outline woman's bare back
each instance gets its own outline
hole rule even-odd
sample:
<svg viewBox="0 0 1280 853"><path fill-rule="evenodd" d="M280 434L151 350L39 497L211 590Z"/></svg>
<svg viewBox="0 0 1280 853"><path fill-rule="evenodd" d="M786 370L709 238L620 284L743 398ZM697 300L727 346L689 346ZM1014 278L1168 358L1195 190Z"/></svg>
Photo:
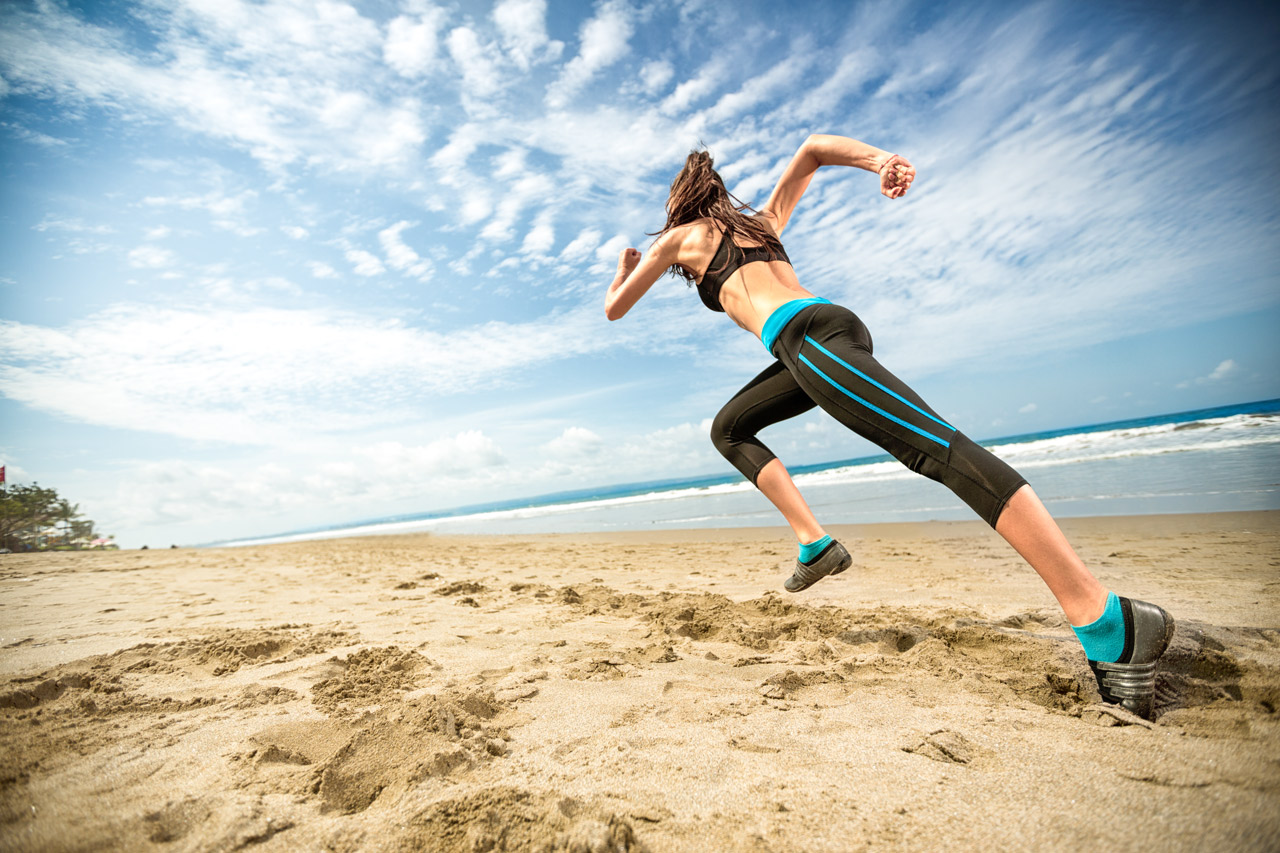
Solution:
<svg viewBox="0 0 1280 853"><path fill-rule="evenodd" d="M758 337L767 318L781 305L791 300L812 297L811 293L801 286L791 265L783 260L745 263L725 280L719 292L719 300L727 315L738 325ZM696 282L701 283L725 236L714 219L704 218L680 227L678 262L695 276ZM760 244L741 241L738 246L744 249ZM768 222L768 216L759 216L763 221Z"/></svg>

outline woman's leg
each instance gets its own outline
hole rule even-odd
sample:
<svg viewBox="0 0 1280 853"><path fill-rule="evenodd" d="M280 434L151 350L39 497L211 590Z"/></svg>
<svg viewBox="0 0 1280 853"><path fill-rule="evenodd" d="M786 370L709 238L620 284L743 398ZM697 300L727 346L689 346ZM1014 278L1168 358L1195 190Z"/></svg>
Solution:
<svg viewBox="0 0 1280 853"><path fill-rule="evenodd" d="M1056 523L1030 486L1024 484L1006 504L994 527L1033 568L1045 582L1058 601L1072 626L1082 626L1094 622L1103 614L1109 592L1091 573L1070 545Z"/></svg>
<svg viewBox="0 0 1280 853"><path fill-rule="evenodd" d="M825 536L825 532L815 518L782 463L757 437L757 433L766 427L811 410L816 405L800 388L791 374L781 362L774 362L744 387L723 407L714 420L711 435L716 448L779 509L801 543L815 542Z"/></svg>
<svg viewBox="0 0 1280 853"><path fill-rule="evenodd" d="M816 542L827 534L816 519L781 460L775 458L761 469L756 481L756 486L773 504L782 514L795 533L799 542L804 543Z"/></svg>

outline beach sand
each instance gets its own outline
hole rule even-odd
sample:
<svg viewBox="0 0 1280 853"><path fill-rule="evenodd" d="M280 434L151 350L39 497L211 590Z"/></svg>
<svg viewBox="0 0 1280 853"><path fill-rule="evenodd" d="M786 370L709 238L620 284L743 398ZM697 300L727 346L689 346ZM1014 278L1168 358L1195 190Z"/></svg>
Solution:
<svg viewBox="0 0 1280 853"><path fill-rule="evenodd" d="M1280 850L1280 512L1067 520L1063 528L1102 581L1122 594L1161 603L1179 620L1163 669L1154 725L1101 703L1081 651L1046 588L995 534L979 522L835 527L856 557L853 569L796 596L780 590L795 555L786 529L490 537L411 535L228 549L58 553L0 556L0 850L312 851L491 850L623 851L1098 850Z"/></svg>

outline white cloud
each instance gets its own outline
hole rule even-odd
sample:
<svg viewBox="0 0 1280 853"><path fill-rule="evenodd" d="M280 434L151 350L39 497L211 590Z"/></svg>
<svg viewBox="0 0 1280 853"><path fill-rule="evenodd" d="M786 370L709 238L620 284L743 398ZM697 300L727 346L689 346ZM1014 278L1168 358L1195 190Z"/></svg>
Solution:
<svg viewBox="0 0 1280 853"><path fill-rule="evenodd" d="M486 139L487 134L484 128L476 124L466 123L453 130L447 143L436 151L430 158L431 165L437 169L446 172L464 169L468 159Z"/></svg>
<svg viewBox="0 0 1280 853"><path fill-rule="evenodd" d="M226 2L150 6L142 16L157 37L158 47L144 57L135 54L124 32L85 23L67 9L45 3L32 10L6 11L6 26L0 28L0 69L18 92L53 98L70 107L89 104L116 111L158 117L246 151L275 170L300 161L356 170L400 165L410 158L425 138L418 107L393 94L384 101L364 100L360 113L338 129L324 123L324 110L336 95L360 95L379 77L381 36L375 23L344 3Z"/></svg>
<svg viewBox="0 0 1280 853"><path fill-rule="evenodd" d="M474 30L468 27L458 27L451 31L447 38L448 50L461 77L464 96L481 102L495 94L501 89L503 81L493 46L482 43Z"/></svg>
<svg viewBox="0 0 1280 853"><path fill-rule="evenodd" d="M340 277L336 270L331 266L323 262L313 260L308 262L308 266L313 276L317 278L326 279L336 279Z"/></svg>
<svg viewBox="0 0 1280 853"><path fill-rule="evenodd" d="M1017 409L1020 414L1029 414L1035 412L1037 409L1037 405L1034 403L1029 403Z"/></svg>
<svg viewBox="0 0 1280 853"><path fill-rule="evenodd" d="M40 223L32 226L33 230L43 232L52 230L79 233L85 233L102 234L113 233L114 229L107 225L91 225L78 218L61 218L51 214L45 216Z"/></svg>
<svg viewBox="0 0 1280 853"><path fill-rule="evenodd" d="M136 268L159 269L173 264L175 257L171 251L152 246L141 246L132 250L127 254L130 265Z"/></svg>
<svg viewBox="0 0 1280 853"><path fill-rule="evenodd" d="M586 228L577 235L560 253L560 260L569 263L576 263L591 257L599 245L602 236L601 232L593 228Z"/></svg>
<svg viewBox="0 0 1280 853"><path fill-rule="evenodd" d="M548 453L560 459L571 460L581 457L593 457L598 455L604 447L604 440L593 431L582 427L568 427L557 437L546 444L545 449Z"/></svg>
<svg viewBox="0 0 1280 853"><path fill-rule="evenodd" d="M374 255L367 251L359 249L347 249L344 256L353 265L353 269L356 274L367 277L379 275L385 272L385 265Z"/></svg>
<svg viewBox="0 0 1280 853"><path fill-rule="evenodd" d="M68 142L41 132L9 122L0 122L0 126L9 131L14 137L46 148L55 149L66 147ZM5 92L9 89L3 85L3 78L0 78L0 84ZM5 96L0 92L0 100Z"/></svg>
<svg viewBox="0 0 1280 853"><path fill-rule="evenodd" d="M444 19L444 10L433 8L418 16L399 16L389 23L386 41L383 46L384 61L399 74L407 78L416 78L424 76L434 68L437 52L439 31Z"/></svg>
<svg viewBox="0 0 1280 853"><path fill-rule="evenodd" d="M621 60L630 50L629 41L634 31L633 11L624 0L605 0L597 6L595 16L584 23L579 32L580 43L578 55L565 65L560 77L547 88L546 103L555 110L565 107L574 96L595 77L597 73Z"/></svg>
<svg viewBox="0 0 1280 853"><path fill-rule="evenodd" d="M629 239L624 235L619 234L611 238L596 249L595 254L598 262L596 266L610 267L615 266L618 257L623 249L629 247Z"/></svg>
<svg viewBox="0 0 1280 853"><path fill-rule="evenodd" d="M301 240L306 239L309 235L309 230L300 226L281 226L281 231L294 240Z"/></svg>
<svg viewBox="0 0 1280 853"><path fill-rule="evenodd" d="M1226 359L1219 364L1206 378L1210 381L1217 381L1236 371L1237 366L1233 359Z"/></svg>
<svg viewBox="0 0 1280 853"><path fill-rule="evenodd" d="M666 115L675 115L684 112L696 103L709 95L729 76L730 70L729 63L721 58L715 58L704 64L695 77L680 82L672 93L661 103L660 112Z"/></svg>
<svg viewBox="0 0 1280 853"><path fill-rule="evenodd" d="M523 240L520 251L524 255L545 255L554 247L555 236L551 213L545 211L537 216L531 228Z"/></svg>
<svg viewBox="0 0 1280 853"><path fill-rule="evenodd" d="M640 71L640 78L644 91L651 95L655 94L666 86L674 76L675 70L671 63L665 60L653 60L643 65Z"/></svg>
<svg viewBox="0 0 1280 853"><path fill-rule="evenodd" d="M793 85L808 67L812 65L814 57L812 52L801 49L793 56L772 66L763 74L749 79L735 92L725 94L706 113L707 120L713 123L729 121L761 103L780 94L783 90Z"/></svg>
<svg viewBox="0 0 1280 853"><path fill-rule="evenodd" d="M492 18L500 33L503 46L512 62L522 70L527 71L533 63L557 58L564 47L562 42L549 40L546 30L546 0L500 0L493 9Z"/></svg>
<svg viewBox="0 0 1280 853"><path fill-rule="evenodd" d="M379 239L388 263L392 268L424 281L432 276L432 268L430 262L422 258L402 240L401 233L413 224L409 222L402 221L379 232Z"/></svg>
<svg viewBox="0 0 1280 853"><path fill-rule="evenodd" d="M86 423L225 442L291 446L311 436L431 419L431 407L445 395L500 385L539 365L638 343L646 337L639 326L600 334L605 321L595 306L518 323L491 322L439 332L353 313L260 308L163 308L147 305L122 305L58 328L0 320L0 393L21 404ZM273 285L269 280L243 289Z"/></svg>
<svg viewBox="0 0 1280 853"><path fill-rule="evenodd" d="M156 207L171 207L183 210L202 210L208 212L215 227L235 233L241 236L252 236L262 233L263 229L251 226L247 222L247 204L257 199L258 193L253 190L246 190L230 196L219 189L197 196L150 196L143 199L144 204Z"/></svg>
<svg viewBox="0 0 1280 853"><path fill-rule="evenodd" d="M555 182L550 176L530 170L524 170L500 195L493 216L481 231L480 236L484 241L503 242L514 239L514 225L524 210L550 198L557 188Z"/></svg>
<svg viewBox="0 0 1280 853"><path fill-rule="evenodd" d="M352 512L368 503L410 498L429 504L448 504L458 488L494 469L500 469L507 461L500 447L481 430L467 430L422 444L386 441L363 445L334 444L317 447L305 459L276 455L275 461L233 467L172 459L140 465L123 478L101 523L108 527L169 527L239 518L268 516L302 510L311 516L319 509Z"/></svg>
<svg viewBox="0 0 1280 853"><path fill-rule="evenodd" d="M1176 388L1183 389L1196 385L1204 385L1220 381L1233 374L1238 373L1238 365L1232 358L1221 361L1208 375L1178 383Z"/></svg>

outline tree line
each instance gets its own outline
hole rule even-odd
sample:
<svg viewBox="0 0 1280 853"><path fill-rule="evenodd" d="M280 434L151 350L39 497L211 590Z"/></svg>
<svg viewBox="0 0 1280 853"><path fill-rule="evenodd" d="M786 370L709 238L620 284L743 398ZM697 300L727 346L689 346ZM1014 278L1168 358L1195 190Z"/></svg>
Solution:
<svg viewBox="0 0 1280 853"><path fill-rule="evenodd" d="M28 485L15 484L4 488L0 495L0 546L15 551L89 548L98 537L93 521L81 516L78 506L59 496L55 489L42 487L35 483Z"/></svg>

